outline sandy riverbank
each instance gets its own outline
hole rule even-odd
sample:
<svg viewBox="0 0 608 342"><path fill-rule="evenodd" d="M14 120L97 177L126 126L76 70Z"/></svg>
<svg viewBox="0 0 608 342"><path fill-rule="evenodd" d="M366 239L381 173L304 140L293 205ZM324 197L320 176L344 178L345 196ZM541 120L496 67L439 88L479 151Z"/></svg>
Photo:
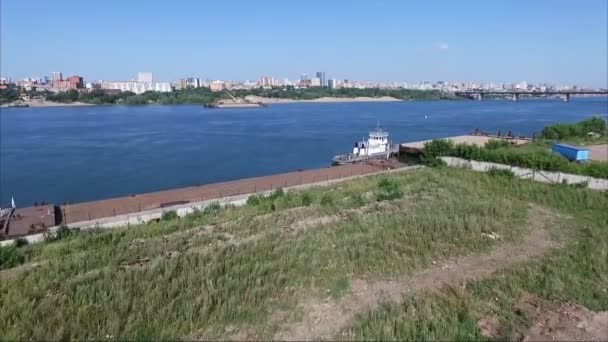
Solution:
<svg viewBox="0 0 608 342"><path fill-rule="evenodd" d="M49 107L70 106L90 106L95 104L84 103L80 102L64 103L55 102L44 100L40 100L36 99L36 100L23 101L19 101L13 104L27 105L30 107ZM1 106L4 107L9 107L9 104L5 104Z"/></svg>
<svg viewBox="0 0 608 342"><path fill-rule="evenodd" d="M276 98L268 98L250 95L245 97L246 100L253 102L261 102L267 104L291 103L308 102L324 103L337 102L386 102L403 101L393 97L388 96L376 97L356 97L350 98L328 97L323 97L315 99L307 100L288 99Z"/></svg>
<svg viewBox="0 0 608 342"><path fill-rule="evenodd" d="M29 105L31 107L47 107L66 106L90 106L94 104L92 104L80 102L64 103L55 102L44 100L32 100L28 101L24 101L24 103Z"/></svg>

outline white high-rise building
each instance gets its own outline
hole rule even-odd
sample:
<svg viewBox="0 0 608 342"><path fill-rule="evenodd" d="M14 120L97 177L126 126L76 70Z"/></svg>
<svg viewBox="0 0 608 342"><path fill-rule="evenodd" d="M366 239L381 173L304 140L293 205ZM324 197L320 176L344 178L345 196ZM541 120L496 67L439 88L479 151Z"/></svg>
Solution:
<svg viewBox="0 0 608 342"><path fill-rule="evenodd" d="M148 82L126 81L104 81L100 84L102 89L117 89L123 91L129 91L134 93L139 94L143 93L147 91L168 92L172 92L171 84L168 82L160 82L152 83Z"/></svg>
<svg viewBox="0 0 608 342"><path fill-rule="evenodd" d="M153 76L151 72L138 72L137 79L138 82L148 83L152 83L153 81Z"/></svg>
<svg viewBox="0 0 608 342"><path fill-rule="evenodd" d="M61 72L52 72L51 75L52 76L51 80L54 81L59 81L63 80Z"/></svg>
<svg viewBox="0 0 608 342"><path fill-rule="evenodd" d="M335 89L337 87L337 83L336 79L329 79L328 82L328 87L331 89Z"/></svg>

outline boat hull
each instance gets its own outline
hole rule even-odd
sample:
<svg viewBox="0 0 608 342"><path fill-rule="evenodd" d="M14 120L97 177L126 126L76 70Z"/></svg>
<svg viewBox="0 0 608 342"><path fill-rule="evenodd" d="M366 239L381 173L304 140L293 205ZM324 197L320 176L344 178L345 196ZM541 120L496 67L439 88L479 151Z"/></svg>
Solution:
<svg viewBox="0 0 608 342"><path fill-rule="evenodd" d="M399 150L399 145L392 145L388 151L380 152L368 155L359 156L351 154L347 154L335 156L332 160L333 163L341 165L346 164L350 164L357 163L372 159L388 159L392 155L398 154Z"/></svg>

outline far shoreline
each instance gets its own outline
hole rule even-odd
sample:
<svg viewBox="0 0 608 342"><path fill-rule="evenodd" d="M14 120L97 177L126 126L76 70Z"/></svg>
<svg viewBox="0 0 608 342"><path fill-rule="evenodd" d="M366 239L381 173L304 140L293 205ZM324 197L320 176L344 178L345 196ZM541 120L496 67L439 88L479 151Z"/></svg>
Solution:
<svg viewBox="0 0 608 342"><path fill-rule="evenodd" d="M315 99L295 99L273 98L268 98L253 96L247 96L246 99L251 102L260 102L264 104L279 104L302 103L338 103L361 102L405 102L403 100L388 96L378 97L354 97L350 98L332 97L323 97ZM1 105L0 108L29 108L60 107L100 106L113 106L120 105L127 106L150 105L204 105L201 103L172 103L164 104L160 103L140 104L109 103L97 104L81 102L56 102L45 100L35 100L33 101L20 101L16 103L18 104L28 105L28 107L11 107L14 103Z"/></svg>
<svg viewBox="0 0 608 342"><path fill-rule="evenodd" d="M312 99L301 99L273 98L261 97L253 95L249 95L244 98L251 103L261 103L267 105L273 105L303 103L369 103L374 102L378 103L395 102L423 102L446 101L459 101L465 99L400 99L388 96L374 97L323 97ZM186 105L203 106L205 103L158 103L138 104L116 103L102 103L98 104L94 103L78 102L56 102L45 100L32 100L28 101L21 101L0 105L0 108L39 108L62 107L76 107L99 106L142 106L153 105L157 106L174 105ZM581 96L584 98L606 97L603 95L601 96ZM29 105L27 107L11 106L17 104ZM495 99L489 99L487 101L497 100ZM538 100L531 98L527 100ZM538 98L539 101L544 98Z"/></svg>
<svg viewBox="0 0 608 342"><path fill-rule="evenodd" d="M403 102L404 100L389 96L373 97L322 97L314 99L298 99L276 98L272 98L262 97L251 95L249 95L244 98L251 102L259 102L265 104L275 104L298 103L333 103L356 102Z"/></svg>

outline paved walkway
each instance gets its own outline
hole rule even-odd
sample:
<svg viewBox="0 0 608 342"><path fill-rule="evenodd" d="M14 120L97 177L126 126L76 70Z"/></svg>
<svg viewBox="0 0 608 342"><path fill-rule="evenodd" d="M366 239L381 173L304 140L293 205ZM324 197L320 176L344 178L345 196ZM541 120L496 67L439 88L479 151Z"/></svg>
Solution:
<svg viewBox="0 0 608 342"><path fill-rule="evenodd" d="M589 157L591 160L602 161L608 161L608 144L604 144L600 145L594 145L586 146L586 147L589 151Z"/></svg>

